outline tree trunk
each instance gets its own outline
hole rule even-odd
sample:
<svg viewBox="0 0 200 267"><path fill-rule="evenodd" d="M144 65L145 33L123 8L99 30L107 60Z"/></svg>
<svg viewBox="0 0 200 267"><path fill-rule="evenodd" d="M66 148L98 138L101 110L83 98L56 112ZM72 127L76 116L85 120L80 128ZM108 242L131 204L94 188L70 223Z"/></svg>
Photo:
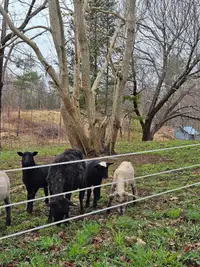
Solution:
<svg viewBox="0 0 200 267"><path fill-rule="evenodd" d="M75 24L76 26L76 18L74 15L74 42L75 40L74 49L74 53L75 51L74 58L74 91L73 95L74 99L74 105L80 112L79 100L80 82L80 51L78 41L77 30Z"/></svg>
<svg viewBox="0 0 200 267"><path fill-rule="evenodd" d="M156 133L152 130L151 129L152 119L147 119L146 121L145 119L144 125L142 127L142 141L152 141L154 136L154 133Z"/></svg>
<svg viewBox="0 0 200 267"><path fill-rule="evenodd" d="M1 80L1 73L0 75L0 150L2 147L2 143L1 145L2 141L1 139L2 127L1 128L2 121L2 97L3 83ZM1 60L1 52L0 54L0 62ZM0 67L0 74L1 72L1 65Z"/></svg>
<svg viewBox="0 0 200 267"><path fill-rule="evenodd" d="M118 73L118 79L117 83L116 90L114 90L113 99L113 104L111 120L110 126L108 131L107 140L107 146L111 154L115 153L114 152L115 145L117 138L119 128L120 130L121 110L121 103L122 103L125 86L128 79L130 63L132 57L133 51L133 46L135 35L135 0L126 0L125 6L126 5L124 17L127 18L126 29L126 40L124 56L123 57L121 69L121 73Z"/></svg>
<svg viewBox="0 0 200 267"><path fill-rule="evenodd" d="M91 150L91 145L88 138L83 130L83 126L82 124L77 117L75 117L71 114L68 111L62 103L61 110L61 112L63 120L69 141L72 147L75 148L80 149L85 155L89 155L93 152L96 156L96 151L92 149Z"/></svg>
<svg viewBox="0 0 200 267"><path fill-rule="evenodd" d="M19 136L20 128L21 113L21 107L22 93L22 89L20 89L20 91L18 103L18 112L17 125L16 136L18 137Z"/></svg>
<svg viewBox="0 0 200 267"><path fill-rule="evenodd" d="M85 98L86 107L87 111L88 121L89 127L88 125L89 143L90 147L95 150L98 154L100 153L102 149L102 145L99 136L99 130L97 126L96 113L95 99L94 94L91 87L90 74L90 64L89 51L88 42L86 34L86 27L84 18L83 1L79 0L75 0L74 3L75 14L79 45L80 49L82 64L82 87Z"/></svg>
<svg viewBox="0 0 200 267"><path fill-rule="evenodd" d="M6 48L2 47L0 49L0 150L1 148L1 131L2 115L2 98L3 82L4 77L3 76L4 71L3 69L4 53L5 49ZM6 34L6 19L4 18L2 19L1 36L1 46L2 44L2 40L5 38ZM5 0L4 3L4 8L5 12L9 12L8 11L9 0Z"/></svg>
<svg viewBox="0 0 200 267"><path fill-rule="evenodd" d="M128 132L127 141L130 142L131 136L131 124L132 120L131 116L128 116Z"/></svg>
<svg viewBox="0 0 200 267"><path fill-rule="evenodd" d="M142 141L153 141L153 136L152 132L148 129L144 129L142 135Z"/></svg>

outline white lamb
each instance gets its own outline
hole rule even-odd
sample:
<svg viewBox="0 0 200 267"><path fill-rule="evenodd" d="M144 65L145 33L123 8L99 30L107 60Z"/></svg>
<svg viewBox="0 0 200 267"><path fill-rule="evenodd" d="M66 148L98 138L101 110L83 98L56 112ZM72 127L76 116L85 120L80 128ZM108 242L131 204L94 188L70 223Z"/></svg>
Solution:
<svg viewBox="0 0 200 267"><path fill-rule="evenodd" d="M4 200L5 205L6 204L10 204L10 183L9 178L5 172L0 171L0 201ZM6 207L6 224L8 227L11 223L11 207Z"/></svg>
<svg viewBox="0 0 200 267"><path fill-rule="evenodd" d="M113 183L111 189L111 193L109 196L108 207L110 207L113 199L116 198L116 199L120 204L126 202L127 202L129 197L133 197L133 200L135 200L137 196L137 190L135 181L134 176L134 169L131 163L127 161L123 161L115 171L114 174L113 179L114 185ZM118 208L118 212L122 215L124 214L125 209L125 205L122 206ZM132 190L132 194L128 192L128 188L130 184ZM108 213L110 210L109 208Z"/></svg>

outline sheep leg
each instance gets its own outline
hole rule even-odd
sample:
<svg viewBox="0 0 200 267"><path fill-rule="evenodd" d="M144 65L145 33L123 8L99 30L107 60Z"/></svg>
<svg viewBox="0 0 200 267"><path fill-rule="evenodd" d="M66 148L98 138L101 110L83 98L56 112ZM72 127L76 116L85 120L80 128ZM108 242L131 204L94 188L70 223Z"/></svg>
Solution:
<svg viewBox="0 0 200 267"><path fill-rule="evenodd" d="M87 209L90 205L91 189L88 189L87 192L86 206Z"/></svg>
<svg viewBox="0 0 200 267"><path fill-rule="evenodd" d="M48 196L48 186L45 186L44 188L44 192L46 197ZM45 201L46 204L50 203L49 202L49 198L46 198Z"/></svg>
<svg viewBox="0 0 200 267"><path fill-rule="evenodd" d="M27 207L26 211L31 214L33 210L33 201L27 203ZM28 200L34 199L36 194L36 192L32 191L30 192L29 190L27 197Z"/></svg>
<svg viewBox="0 0 200 267"><path fill-rule="evenodd" d="M84 209L83 202L85 191L79 191L79 195L80 207L80 213L83 214L84 213Z"/></svg>
<svg viewBox="0 0 200 267"><path fill-rule="evenodd" d="M47 222L49 223L53 222L53 218L50 204L48 204L49 208L49 213ZM50 195L53 195L53 193L50 189ZM52 199L52 198L51 197L51 199Z"/></svg>
<svg viewBox="0 0 200 267"><path fill-rule="evenodd" d="M6 226L10 226L11 224L11 207L6 207ZM9 197L6 197L4 200L5 205L10 204L10 200Z"/></svg>
<svg viewBox="0 0 200 267"><path fill-rule="evenodd" d="M94 188L94 197L93 204L93 208L96 208L97 206L97 202L100 198L100 188Z"/></svg>
<svg viewBox="0 0 200 267"><path fill-rule="evenodd" d="M71 199L71 195L73 194L70 193L68 194L67 195L66 193L65 198L69 200Z"/></svg>
<svg viewBox="0 0 200 267"><path fill-rule="evenodd" d="M50 207L49 212L48 218L47 222L50 223L53 221L53 217L52 214L51 209Z"/></svg>
<svg viewBox="0 0 200 267"><path fill-rule="evenodd" d="M136 200L137 193L137 189L135 184L131 184L131 187L133 196L133 200Z"/></svg>
<svg viewBox="0 0 200 267"><path fill-rule="evenodd" d="M110 193L108 202L107 207L110 207L115 196L115 192L114 194L116 188L116 184L113 184L111 188L111 193ZM110 213L111 209L109 209L108 208L107 213Z"/></svg>
<svg viewBox="0 0 200 267"><path fill-rule="evenodd" d="M109 198L108 202L107 207L110 207L114 198L114 194L113 194L109 196ZM107 213L110 213L111 209L109 209L108 208Z"/></svg>

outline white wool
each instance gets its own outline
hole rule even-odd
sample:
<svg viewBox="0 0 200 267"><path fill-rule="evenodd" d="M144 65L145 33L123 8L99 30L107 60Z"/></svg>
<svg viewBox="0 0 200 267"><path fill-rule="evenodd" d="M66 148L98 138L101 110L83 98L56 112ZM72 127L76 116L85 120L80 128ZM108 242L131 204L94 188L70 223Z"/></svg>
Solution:
<svg viewBox="0 0 200 267"><path fill-rule="evenodd" d="M104 161L103 161L99 163L99 165L106 168L107 167L107 163Z"/></svg>
<svg viewBox="0 0 200 267"><path fill-rule="evenodd" d="M9 196L10 192L10 185L9 178L5 172L0 171L0 200L4 200L5 198Z"/></svg>
<svg viewBox="0 0 200 267"><path fill-rule="evenodd" d="M133 184L135 186L134 173L134 169L131 163L132 162L125 161L124 160L114 172L113 181L116 182L116 187L115 191L121 196L122 196L122 194L128 190L128 186L129 184Z"/></svg>
<svg viewBox="0 0 200 267"><path fill-rule="evenodd" d="M132 197L132 198L136 199L137 195L137 190L135 181L134 176L134 169L131 163L127 161L123 161L115 171L113 177L113 181L114 183L111 188L111 194L109 195L109 199L108 206L111 206L111 201L112 203L113 198L117 197L119 202L122 203L128 201L128 197ZM125 208L125 204L123 207L119 207L118 210L120 214L124 214ZM130 194L128 191L130 185L132 191Z"/></svg>

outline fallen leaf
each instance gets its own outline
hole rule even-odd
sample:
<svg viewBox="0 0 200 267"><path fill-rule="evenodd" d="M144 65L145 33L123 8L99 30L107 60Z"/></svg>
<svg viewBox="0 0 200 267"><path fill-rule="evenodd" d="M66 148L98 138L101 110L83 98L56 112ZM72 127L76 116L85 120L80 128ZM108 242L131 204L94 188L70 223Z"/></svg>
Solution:
<svg viewBox="0 0 200 267"><path fill-rule="evenodd" d="M186 246L184 249L185 252L189 252L191 250L191 246Z"/></svg>
<svg viewBox="0 0 200 267"><path fill-rule="evenodd" d="M145 243L142 239L138 238L137 239L137 240L136 244L144 246L145 244L146 246L146 241Z"/></svg>
<svg viewBox="0 0 200 267"><path fill-rule="evenodd" d="M66 267L74 267L75 266L74 263L69 263L71 262L63 261L65 262L61 262L61 266Z"/></svg>
<svg viewBox="0 0 200 267"><path fill-rule="evenodd" d="M99 236L93 238L92 243L102 243L103 241L103 239Z"/></svg>
<svg viewBox="0 0 200 267"><path fill-rule="evenodd" d="M125 236L125 240L129 243L132 244L136 242L137 241L137 237L133 236Z"/></svg>
<svg viewBox="0 0 200 267"><path fill-rule="evenodd" d="M67 238L66 233L67 232L62 231L60 232L59 232L58 236L63 239L66 239Z"/></svg>
<svg viewBox="0 0 200 267"><path fill-rule="evenodd" d="M178 200L180 198L176 197L171 197L170 200Z"/></svg>

